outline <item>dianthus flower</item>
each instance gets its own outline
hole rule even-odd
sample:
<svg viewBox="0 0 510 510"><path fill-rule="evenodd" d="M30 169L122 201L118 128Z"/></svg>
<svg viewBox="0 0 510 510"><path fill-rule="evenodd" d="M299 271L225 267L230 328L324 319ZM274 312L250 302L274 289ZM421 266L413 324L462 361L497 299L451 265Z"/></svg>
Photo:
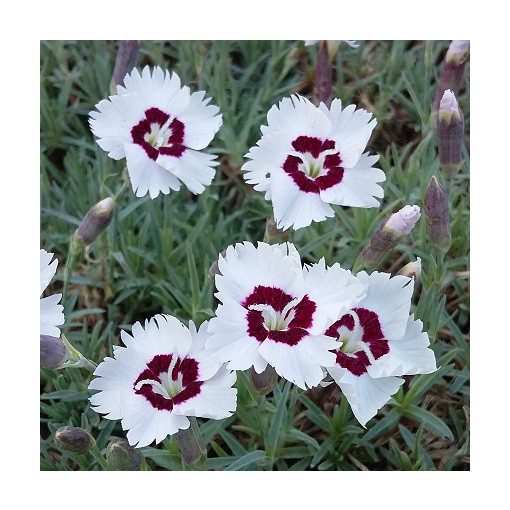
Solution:
<svg viewBox="0 0 510 510"><path fill-rule="evenodd" d="M100 147L114 160L126 159L128 173L134 193L140 197L148 193L152 199L161 193L167 194L172 190L179 190L182 182L195 194L200 194L211 183L215 173L214 167L218 165L214 156L200 151L209 145L222 123L218 107L208 104L211 99L204 99L205 92L201 91L190 94L189 86L182 87L178 75L155 67L152 71L146 66L141 74L135 69L124 78L124 85L117 85L117 94L99 102L96 106L97 110L90 113L90 125Z"/></svg>
<svg viewBox="0 0 510 510"><path fill-rule="evenodd" d="M40 335L46 335L56 337L60 337L60 331L57 326L64 324L63 306L59 304L63 294L55 294L40 299ZM52 261L54 254L41 249L40 252L40 296L49 284L56 272L58 263L56 259Z"/></svg>

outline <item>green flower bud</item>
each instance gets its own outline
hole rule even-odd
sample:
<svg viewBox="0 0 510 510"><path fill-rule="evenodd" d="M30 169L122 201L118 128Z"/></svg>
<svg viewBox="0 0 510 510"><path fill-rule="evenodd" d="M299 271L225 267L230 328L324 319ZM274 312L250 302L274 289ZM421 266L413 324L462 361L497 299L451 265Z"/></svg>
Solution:
<svg viewBox="0 0 510 510"><path fill-rule="evenodd" d="M77 453L85 453L93 446L95 442L92 436L85 430L83 428L70 426L65 426L58 429L55 434L55 443L61 448L65 450Z"/></svg>
<svg viewBox="0 0 510 510"><path fill-rule="evenodd" d="M190 424L189 428L184 430L180 429L174 436L178 444L182 459L187 463L193 466L199 466L203 464L207 457L207 450L195 417L188 417Z"/></svg>
<svg viewBox="0 0 510 510"><path fill-rule="evenodd" d="M98 203L89 210L78 228L75 232L75 238L81 242L85 246L89 246L97 237L110 223L115 209L115 202L113 198L109 197Z"/></svg>
<svg viewBox="0 0 510 510"><path fill-rule="evenodd" d="M253 369L251 371L251 379L254 386L257 391L263 395L266 395L272 391L278 380L278 376L276 372L272 366L268 365L264 371L259 374Z"/></svg>
<svg viewBox="0 0 510 510"><path fill-rule="evenodd" d="M443 188L439 183L435 176L432 176L426 191L424 199L424 206L427 225L427 230L432 243L443 252L447 252L451 243L451 238L448 197L447 194Z"/></svg>
<svg viewBox="0 0 510 510"><path fill-rule="evenodd" d="M108 444L106 452L106 459L111 470L122 471L135 471L140 470L145 461L140 451L129 445L128 441L124 439L118 438Z"/></svg>
<svg viewBox="0 0 510 510"><path fill-rule="evenodd" d="M70 355L69 351L60 338L44 335L40 335L40 363L42 368L52 369L60 367L63 364L69 359Z"/></svg>

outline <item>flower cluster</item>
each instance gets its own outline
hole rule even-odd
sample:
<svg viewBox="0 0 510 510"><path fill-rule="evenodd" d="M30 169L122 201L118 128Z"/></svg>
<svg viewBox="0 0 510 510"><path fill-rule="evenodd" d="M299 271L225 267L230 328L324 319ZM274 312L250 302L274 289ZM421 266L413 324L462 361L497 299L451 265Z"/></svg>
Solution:
<svg viewBox="0 0 510 510"><path fill-rule="evenodd" d="M323 260L304 268L295 247L289 243L276 245L243 243L228 248L224 257L220 256L216 278L217 297L221 303L207 329L211 335L205 346L215 350L219 359L228 363L229 369L244 370L252 366L259 374L270 364L280 376L304 389L318 385L324 377L324 367L342 389L360 423L364 425L390 398L404 381L399 376L436 371L435 358L426 333L422 332L422 323L409 314L414 281L407 277L375 272L370 275L364 272L355 275L336 264L328 268Z"/></svg>

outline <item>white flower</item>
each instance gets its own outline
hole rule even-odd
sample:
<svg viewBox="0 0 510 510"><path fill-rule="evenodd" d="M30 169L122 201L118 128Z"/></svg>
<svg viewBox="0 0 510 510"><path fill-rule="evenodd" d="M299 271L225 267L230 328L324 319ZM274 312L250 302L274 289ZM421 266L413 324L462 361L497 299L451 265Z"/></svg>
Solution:
<svg viewBox="0 0 510 510"><path fill-rule="evenodd" d="M40 335L46 335L56 337L60 337L60 331L57 326L61 325L65 322L62 305L58 304L62 298L62 294L55 294L40 299ZM46 288L49 284L56 272L58 263L56 259L52 261L54 254L41 249L40 252L40 293L41 297Z"/></svg>
<svg viewBox="0 0 510 510"><path fill-rule="evenodd" d="M336 365L326 369L340 387L350 404L356 418L364 426L403 384L404 380L397 376L432 373L437 369L434 353L429 347L428 333L422 332L422 322L409 315L413 285L412 280L401 275L390 278L390 274L375 272L369 275L364 271L356 275L360 282L369 285L366 296L327 330L327 334L340 341L341 345L337 351Z"/></svg>
<svg viewBox="0 0 510 510"><path fill-rule="evenodd" d="M270 245L259 242L257 247L248 242L228 247L225 256L218 257L219 273L215 278L218 291L215 295L222 304L218 306L215 317L210 320L208 331L212 334L207 343L207 347L214 350L222 361L227 361L230 369L245 370L252 366L257 373L262 373L269 363L283 377L304 389L319 384L323 377L322 366L331 366L335 361L335 356L331 351L337 346L334 340L324 335L327 326L353 305L361 296L365 287L349 271L342 269L337 263L328 269L323 260L312 266L302 268L300 258L294 246L290 243Z"/></svg>
<svg viewBox="0 0 510 510"><path fill-rule="evenodd" d="M277 228L286 229L292 226L296 229L307 226L313 221L321 221L335 214L330 204L356 207L379 207L377 198L383 198L383 190L377 183L386 180L382 170L371 167L379 158L363 152L376 123L371 114L362 109L356 110L354 104L343 108L339 99L334 99L329 110L322 102L318 108L305 98L295 94L290 98L285 98L270 109L267 116L268 126L260 127L263 135L255 147L251 148L246 157L251 159L241 167L246 172L244 177L256 190L265 192L265 199L272 201Z"/></svg>
<svg viewBox="0 0 510 510"><path fill-rule="evenodd" d="M395 235L399 236L408 235L421 216L420 207L416 205L411 206L407 205L398 211L390 216L384 226L384 230L391 230Z"/></svg>
<svg viewBox="0 0 510 510"><path fill-rule="evenodd" d="M112 420L120 419L130 444L140 447L147 446L155 440L157 444L166 437L190 426L187 416L221 419L232 415L236 408L237 390L232 387L236 380L235 373L224 369L214 354L204 349L207 336L207 322L203 323L198 332L193 322L189 321L189 329L172 315L158 315L145 322L145 328L138 322L134 324L131 336L123 331L120 336L126 347L114 347L114 358L107 357L97 368L93 374L97 377L90 382L89 389L100 390L89 399L97 412Z"/></svg>
<svg viewBox="0 0 510 510"><path fill-rule="evenodd" d="M215 174L215 157L200 151L207 147L222 124L222 119L218 107L208 104L210 99L204 100L205 92L201 91L191 94L188 86L181 87L180 77L156 66L152 71L146 66L141 74L135 69L124 78L124 86L117 85L117 94L96 104L97 111L90 112L90 123L92 131L98 138L97 143L112 158L118 160L126 158L128 172L134 193L140 197L149 193L151 198L179 189L182 181L194 194L202 193L206 186L210 185Z"/></svg>
<svg viewBox="0 0 510 510"><path fill-rule="evenodd" d="M355 40L341 40L339 41L328 41L328 43L334 43L332 44L343 42L347 43L350 47L355 48L359 47L360 43L359 43ZM317 44L320 40L305 40L304 42L305 46L309 46Z"/></svg>

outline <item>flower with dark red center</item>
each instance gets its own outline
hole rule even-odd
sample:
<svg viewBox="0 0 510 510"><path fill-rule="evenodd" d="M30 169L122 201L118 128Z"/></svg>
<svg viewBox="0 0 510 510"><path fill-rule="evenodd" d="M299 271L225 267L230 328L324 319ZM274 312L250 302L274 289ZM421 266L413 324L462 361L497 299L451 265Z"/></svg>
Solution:
<svg viewBox="0 0 510 510"><path fill-rule="evenodd" d="M65 319L63 312L63 306L59 304L63 294L55 294L49 296L40 298L40 335L46 335L60 338L60 330L58 326L64 324ZM40 294L41 296L51 281L56 272L58 263L56 259L52 261L54 254L41 249L40 252Z"/></svg>
<svg viewBox="0 0 510 510"><path fill-rule="evenodd" d="M96 104L97 111L90 112L90 125L99 145L112 158L118 160L126 158L128 174L136 196L150 195L153 199L161 193L167 194L172 190L179 190L182 181L194 194L202 193L206 186L210 185L215 174L215 157L200 151L207 147L222 124L222 119L218 107L208 104L210 99L204 100L205 91L191 93L188 87L182 87L178 76L156 66L152 71L146 66L141 74L135 69L124 77L124 85L117 85L117 94Z"/></svg>
<svg viewBox="0 0 510 510"><path fill-rule="evenodd" d="M145 322L145 328L138 322L132 327L132 336L123 331L121 336L126 347L115 347L113 358L106 358L97 368L94 373L97 377L90 382L89 389L98 390L90 399L92 405L98 413L106 414L107 419L121 419L123 430L128 430L127 437L130 444L140 447L148 445L154 441L158 443L166 437L191 426L187 416L220 419L230 416L235 411L237 390L233 386L236 380L235 373L224 368L214 353L205 349L207 337L207 322L203 323L198 332L192 320L188 328L174 317L167 315L158 315Z"/></svg>
<svg viewBox="0 0 510 510"><path fill-rule="evenodd" d="M215 350L220 360L227 362L230 369L243 370L253 366L257 373L262 373L269 363L278 374L304 389L318 384L323 377L322 366L331 366L335 361L335 355L331 352L337 345L336 341L324 335L327 324L335 320L352 306L363 294L364 286L348 271L336 264L328 268L323 260L312 266L302 267L299 255L291 243L269 245L261 242L256 246L246 242L228 247L224 255L218 258L219 273L215 277L217 291L216 296L222 304L218 306L215 317L209 323L210 338L207 343L208 348Z"/></svg>
<svg viewBox="0 0 510 510"><path fill-rule="evenodd" d="M382 171L372 166L378 160L378 156L371 156L363 152L376 123L371 114L352 105L342 108L340 100L334 99L329 110L322 102L318 108L298 94L289 98L284 98L278 105L271 108L267 116L268 126L262 126L262 137L246 156L250 160L243 165L246 181L254 186L256 190L265 192L265 198L272 202L277 227L281 229L292 227L296 229L307 226L313 221L321 221L335 214L330 204L356 207L379 207L378 198L383 198L383 190L377 183L384 181L386 177Z"/></svg>
<svg viewBox="0 0 510 510"><path fill-rule="evenodd" d="M363 427L403 384L404 380L396 376L431 373L436 370L436 362L434 352L430 349L428 335L422 331L423 323L409 314L413 289L413 280L404 276L391 276L386 273L373 272L370 276L364 271L355 276L360 282L368 286L366 294L359 302L327 329L326 334L340 342L336 350L336 364L326 369L340 387L350 404L354 414Z"/></svg>

